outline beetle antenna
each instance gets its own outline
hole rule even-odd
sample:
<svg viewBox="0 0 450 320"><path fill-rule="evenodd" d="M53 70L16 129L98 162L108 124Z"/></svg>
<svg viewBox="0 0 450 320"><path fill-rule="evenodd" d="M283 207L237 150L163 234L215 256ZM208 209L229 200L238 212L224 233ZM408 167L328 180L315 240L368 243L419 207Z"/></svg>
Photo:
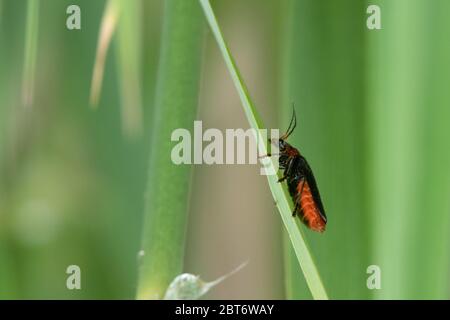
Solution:
<svg viewBox="0 0 450 320"><path fill-rule="evenodd" d="M293 111L290 123L286 132L281 138L283 140L287 139L292 133L296 127L297 123L295 110L294 105L294 103L292 103Z"/></svg>
<svg viewBox="0 0 450 320"><path fill-rule="evenodd" d="M297 125L297 121L296 114L294 106L294 103L293 106L293 119L294 121L293 126L288 134L288 136L290 136L296 127Z"/></svg>

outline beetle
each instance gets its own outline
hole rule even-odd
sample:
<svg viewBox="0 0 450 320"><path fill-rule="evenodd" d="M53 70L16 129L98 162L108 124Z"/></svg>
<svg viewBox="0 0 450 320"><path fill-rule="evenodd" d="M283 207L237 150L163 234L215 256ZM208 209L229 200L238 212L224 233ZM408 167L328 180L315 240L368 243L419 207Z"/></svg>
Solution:
<svg viewBox="0 0 450 320"><path fill-rule="evenodd" d="M279 148L279 167L283 172L283 176L277 181L280 183L286 180L290 195L294 204L293 217L298 215L303 223L312 230L318 232L324 232L326 227L327 219L316 181L311 168L304 156L294 147L286 141L296 127L297 123L295 109L293 109L293 114L287 131L278 139L272 139L271 143Z"/></svg>

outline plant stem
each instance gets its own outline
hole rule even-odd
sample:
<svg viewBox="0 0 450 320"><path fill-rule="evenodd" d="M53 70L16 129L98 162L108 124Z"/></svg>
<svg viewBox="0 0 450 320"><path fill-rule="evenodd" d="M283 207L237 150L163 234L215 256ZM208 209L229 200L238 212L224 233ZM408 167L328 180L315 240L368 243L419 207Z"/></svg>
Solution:
<svg viewBox="0 0 450 320"><path fill-rule="evenodd" d="M120 11L120 1L116 0L109 0L106 4L102 20L98 38L97 50L91 83L90 98L90 104L92 108L97 108L99 101L103 82L104 70L109 46L116 29Z"/></svg>
<svg viewBox="0 0 450 320"><path fill-rule="evenodd" d="M33 103L35 82L35 74L37 54L38 38L39 16L39 0L28 0L27 10L26 29L25 55L23 76L22 95L22 101L25 106L28 107Z"/></svg>
<svg viewBox="0 0 450 320"><path fill-rule="evenodd" d="M374 231L373 262L380 267L382 274L382 290L375 290L375 297L381 299L449 299L449 269L450 253L448 249L450 220L448 196L450 192L450 179L448 173L448 164L450 160L450 150L448 146L450 108L450 92L447 87L450 80L450 48L446 31L450 26L446 13L450 10L450 3L446 1L435 1L431 7L424 1L378 1L383 14L382 29L374 32L369 31L368 70L368 94L369 100L367 118L368 144L370 152L368 169L369 179L370 210ZM403 11L406 4L410 10Z"/></svg>
<svg viewBox="0 0 450 320"><path fill-rule="evenodd" d="M175 128L191 128L197 112L203 32L203 22L199 5L196 1L174 0L166 0L165 5L164 22L156 98L154 126L150 159L142 246L143 254L141 262L137 296L138 299L162 299L169 284L183 269L183 264L191 171L191 166L173 164L171 160L171 150L173 146L171 135Z"/></svg>
<svg viewBox="0 0 450 320"><path fill-rule="evenodd" d="M142 131L142 118L141 77L140 73L141 67L140 45L141 35L141 20L140 18L141 2L137 0L120 0L119 3L121 14L117 32L118 39L116 48L118 53L117 56L117 62L119 73L119 79L121 95L122 123L122 131L125 136L131 138L139 136Z"/></svg>

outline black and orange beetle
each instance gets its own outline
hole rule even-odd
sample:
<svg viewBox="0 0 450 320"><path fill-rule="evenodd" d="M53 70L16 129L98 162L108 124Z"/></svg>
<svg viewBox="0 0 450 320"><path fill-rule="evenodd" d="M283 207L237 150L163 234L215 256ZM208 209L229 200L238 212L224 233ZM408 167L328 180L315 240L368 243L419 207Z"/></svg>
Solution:
<svg viewBox="0 0 450 320"><path fill-rule="evenodd" d="M283 175L277 182L287 181L288 189L294 204L293 216L298 215L303 223L312 230L318 232L324 232L327 221L327 219L318 188L312 170L307 161L298 150L285 141L292 134L297 124L295 108L288 128L285 134L278 139L272 139L271 144L278 145L279 151L279 168L283 170Z"/></svg>

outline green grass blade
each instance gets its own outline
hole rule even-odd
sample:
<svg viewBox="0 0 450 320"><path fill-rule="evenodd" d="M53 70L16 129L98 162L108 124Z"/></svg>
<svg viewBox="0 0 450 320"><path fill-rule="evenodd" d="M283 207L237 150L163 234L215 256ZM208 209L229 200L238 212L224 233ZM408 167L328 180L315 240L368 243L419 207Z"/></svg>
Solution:
<svg viewBox="0 0 450 320"><path fill-rule="evenodd" d="M119 0L121 11L121 16L118 25L117 33L118 39L116 48L117 50L117 62L119 73L118 79L120 84L122 119L122 131L125 136L132 138L140 135L142 131L142 109L141 86L141 77L140 73L141 67L140 47L141 33L141 21L140 17L142 4L140 0Z"/></svg>
<svg viewBox="0 0 450 320"><path fill-rule="evenodd" d="M90 107L97 108L100 97L103 80L105 64L110 43L115 32L120 13L119 0L109 0L106 5L101 24L98 40L97 49L93 72L90 93Z"/></svg>
<svg viewBox="0 0 450 320"><path fill-rule="evenodd" d="M198 96L200 77L203 36L203 21L199 4L195 1L175 0L166 0L165 5L162 44L156 94L155 116L153 123L152 148L150 158L146 207L144 215L144 223L140 271L137 299L161 299L170 282L183 271L183 265L189 194L192 166L188 165L174 165L171 160L171 151L174 144L171 140L173 130L179 128L192 128L197 112Z"/></svg>
<svg viewBox="0 0 450 320"><path fill-rule="evenodd" d="M326 291L312 257L299 227L296 222L292 217L292 210L289 203L290 203L281 185L277 182L278 178L275 174L267 176L270 189L287 231L309 288L314 299L328 299ZM224 40L213 11L208 0L199 0L203 8L207 20L213 33L239 95L247 118L252 128L259 133L259 128L264 128L261 121L251 100L247 89L241 77L238 69ZM258 133L256 139L260 141L265 139ZM260 151L261 154L267 153L264 147ZM271 159L270 166L275 167Z"/></svg>
<svg viewBox="0 0 450 320"><path fill-rule="evenodd" d="M32 105L33 101L35 85L35 74L37 54L38 40L39 14L39 0L28 0L27 9L25 51L23 75L22 98L23 104L28 107Z"/></svg>
<svg viewBox="0 0 450 320"><path fill-rule="evenodd" d="M368 44L368 101L367 125L371 161L368 165L370 206L374 230L373 262L380 266L382 274L382 290L376 290L375 297L382 299L449 299L449 269L450 253L448 249L450 220L448 196L450 192L450 179L448 173L448 164L450 160L450 151L448 147L450 108L450 92L447 87L450 80L450 45L447 40L450 23L445 13L450 10L450 2L443 0L434 0L432 6L425 0L402 0L398 1L376 1L383 13L383 28L375 33L367 30Z"/></svg>

